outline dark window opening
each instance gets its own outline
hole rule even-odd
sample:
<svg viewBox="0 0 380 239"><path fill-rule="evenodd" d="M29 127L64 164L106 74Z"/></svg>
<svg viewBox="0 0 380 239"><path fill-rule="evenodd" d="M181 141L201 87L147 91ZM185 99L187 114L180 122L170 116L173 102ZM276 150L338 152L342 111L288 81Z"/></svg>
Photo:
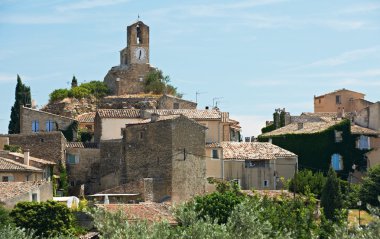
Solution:
<svg viewBox="0 0 380 239"><path fill-rule="evenodd" d="M173 103L173 109L179 109L179 103Z"/></svg>
<svg viewBox="0 0 380 239"><path fill-rule="evenodd" d="M218 155L218 150L214 149L212 151L212 158L214 159L218 159L219 158Z"/></svg>

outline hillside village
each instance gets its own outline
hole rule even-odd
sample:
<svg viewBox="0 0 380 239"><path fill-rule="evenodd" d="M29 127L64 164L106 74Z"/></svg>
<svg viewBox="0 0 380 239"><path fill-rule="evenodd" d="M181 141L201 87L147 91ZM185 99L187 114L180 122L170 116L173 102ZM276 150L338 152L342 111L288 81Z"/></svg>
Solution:
<svg viewBox="0 0 380 239"><path fill-rule="evenodd" d="M380 102L370 102L365 99L365 94L343 88L320 96L314 96L314 110L294 116L284 108L274 109L273 120L270 115L260 136L241 138L241 125L226 112L216 107L197 108L197 103L184 99L174 91L148 92L145 87L146 77L158 70L150 65L150 48L149 26L140 20L127 27L127 46L120 51L120 64L111 68L103 79L109 90L108 95L97 98L81 98L69 97L50 102L40 110L29 104L20 105L19 112L20 133L0 135L0 203L11 209L20 201L73 200L68 197L86 198L112 208L112 204L121 204L133 211L140 207L147 211L155 210L165 204L181 203L200 195L216 191L215 179L236 183L242 191L254 190L260 193L274 194L287 191L286 182L292 179L298 171L305 169L326 173L331 166L341 179L351 184L360 184L370 168L380 164ZM78 87L77 82L72 82L72 88Z"/></svg>

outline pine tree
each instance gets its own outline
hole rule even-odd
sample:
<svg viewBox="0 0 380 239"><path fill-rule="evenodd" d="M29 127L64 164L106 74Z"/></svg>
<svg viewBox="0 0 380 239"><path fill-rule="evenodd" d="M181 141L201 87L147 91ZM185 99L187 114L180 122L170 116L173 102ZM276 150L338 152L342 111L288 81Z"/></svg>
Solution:
<svg viewBox="0 0 380 239"><path fill-rule="evenodd" d="M71 88L77 87L78 86L78 82L75 76L74 75L71 83Z"/></svg>
<svg viewBox="0 0 380 239"><path fill-rule="evenodd" d="M8 128L8 133L11 134L16 134L20 133L20 107L21 105L26 106L31 104L31 94L30 87L28 87L22 83L21 79L18 74L17 77L17 84L15 90L15 102L11 109L11 113L10 120Z"/></svg>
<svg viewBox="0 0 380 239"><path fill-rule="evenodd" d="M336 214L336 210L338 210L342 209L343 205L343 199L341 191L339 179L338 179L336 174L332 167L331 166L328 172L327 179L327 180L322 190L321 202L321 206L323 207L325 215L326 218L335 221L339 220Z"/></svg>

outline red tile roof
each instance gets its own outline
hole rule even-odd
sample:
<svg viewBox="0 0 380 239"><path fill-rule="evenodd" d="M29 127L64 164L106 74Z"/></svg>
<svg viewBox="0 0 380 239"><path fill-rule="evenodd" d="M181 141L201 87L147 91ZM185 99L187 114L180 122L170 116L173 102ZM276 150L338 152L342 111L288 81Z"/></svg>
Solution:
<svg viewBox="0 0 380 239"><path fill-rule="evenodd" d="M67 142L66 145L67 148L98 148L98 144L97 143L87 142Z"/></svg>
<svg viewBox="0 0 380 239"><path fill-rule="evenodd" d="M169 210L169 205L162 203L142 203L138 204L118 204L98 205L98 206L106 209L107 211L114 212L121 210L126 214L128 221L145 220L149 222L160 222L165 220L172 224L177 224L176 220Z"/></svg>
<svg viewBox="0 0 380 239"><path fill-rule="evenodd" d="M30 160L33 161L46 165L55 165L56 163L46 160L43 159L30 156ZM24 158L24 154L20 153L13 152L9 152L9 154L17 157ZM5 155L4 157L6 157Z"/></svg>
<svg viewBox="0 0 380 239"><path fill-rule="evenodd" d="M98 112L99 117L104 118L140 118L140 110L138 109L100 109L96 111Z"/></svg>
<svg viewBox="0 0 380 239"><path fill-rule="evenodd" d="M85 113L77 116L76 119L78 122L83 123L94 123L94 120L96 112L91 112L89 113Z"/></svg>
<svg viewBox="0 0 380 239"><path fill-rule="evenodd" d="M18 196L31 191L33 189L37 188L47 182L41 181L28 181L26 182L0 182L0 202L4 202L4 201Z"/></svg>
<svg viewBox="0 0 380 239"><path fill-rule="evenodd" d="M20 163L17 162L13 160L0 157L0 171L5 171L9 172L14 171L19 171L23 172L27 171L32 172L42 172L42 170L38 168L27 165Z"/></svg>

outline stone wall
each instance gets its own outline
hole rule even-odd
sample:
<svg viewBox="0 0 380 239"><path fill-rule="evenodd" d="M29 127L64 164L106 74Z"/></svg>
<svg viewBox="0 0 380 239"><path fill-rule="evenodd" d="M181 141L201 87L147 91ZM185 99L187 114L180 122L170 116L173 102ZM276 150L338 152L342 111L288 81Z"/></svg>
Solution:
<svg viewBox="0 0 380 239"><path fill-rule="evenodd" d="M66 159L67 165L67 169L69 181L71 185L72 193L69 195L79 195L79 191L82 184L84 184L85 190L85 194L89 194L93 192L94 184L98 184L97 177L96 177L99 173L100 153L100 149L96 148L66 148L66 155L70 154L77 156L79 161L75 164L69 164Z"/></svg>
<svg viewBox="0 0 380 239"><path fill-rule="evenodd" d="M53 114L46 112L33 109L24 107L21 107L20 112L20 133L23 134L28 134L33 133L32 128L32 122L34 121L38 121L39 123L39 128L38 132L45 132L63 130L67 129L75 120L71 118L65 117L58 115ZM47 127L46 124L47 121L53 121L53 129L49 130L45 127Z"/></svg>
<svg viewBox="0 0 380 239"><path fill-rule="evenodd" d="M91 99L85 98L80 99L72 98L66 98L60 102L56 102L50 103L44 106L41 110L47 112L67 117L74 118L79 115L85 113L87 113L96 111L97 106L96 106L98 102L95 98L89 98Z"/></svg>
<svg viewBox="0 0 380 239"><path fill-rule="evenodd" d="M167 95L164 95L158 99L157 109L196 109L197 105L197 103L179 98Z"/></svg>
<svg viewBox="0 0 380 239"><path fill-rule="evenodd" d="M12 145L17 145L21 146L22 150L29 149L30 151L30 156L31 156L47 160L56 163L58 166L60 162L65 163L65 154L66 140L62 133L58 131L54 131L52 132L43 132L28 134L18 134L6 135L6 137L9 137L9 143ZM55 167L55 170L58 170L58 167Z"/></svg>
<svg viewBox="0 0 380 239"><path fill-rule="evenodd" d="M363 127L366 127L375 130L380 130L380 102L377 102L365 108L358 112L354 119L354 122L359 125Z"/></svg>
<svg viewBox="0 0 380 239"><path fill-rule="evenodd" d="M7 137L0 137L0 150L3 150L5 145L9 145L9 138Z"/></svg>

